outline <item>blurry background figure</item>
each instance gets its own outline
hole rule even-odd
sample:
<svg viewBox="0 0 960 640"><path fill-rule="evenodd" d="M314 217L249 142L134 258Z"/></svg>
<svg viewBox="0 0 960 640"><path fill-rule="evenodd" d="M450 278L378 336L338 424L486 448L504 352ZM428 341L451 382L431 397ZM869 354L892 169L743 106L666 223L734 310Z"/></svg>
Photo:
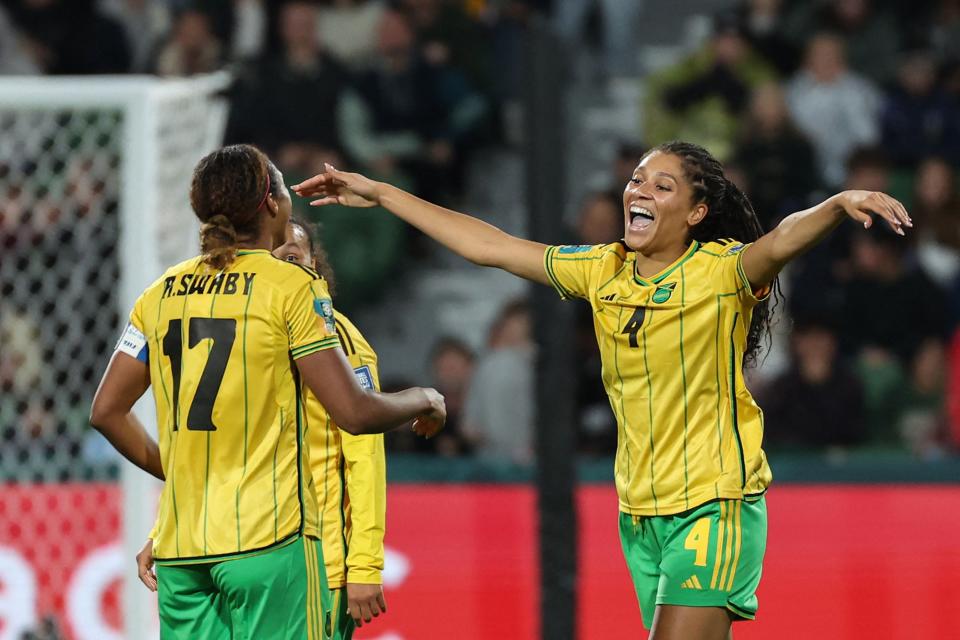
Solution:
<svg viewBox="0 0 960 640"><path fill-rule="evenodd" d="M412 182L416 191L427 198L447 202L461 188L465 158L475 143L472 137L487 113L486 101L471 87L464 75L452 67L439 65L425 58L418 48L409 20L400 12L390 11L382 15L378 33L378 55L374 66L356 76L353 92L347 94L342 107L340 124L345 146L351 157L379 178Z"/></svg>
<svg viewBox="0 0 960 640"><path fill-rule="evenodd" d="M789 114L781 87L776 82L759 86L752 94L747 122L736 149L733 161L746 173L751 202L764 228L769 230L786 214L804 208L819 185L814 151L809 141L796 127Z"/></svg>
<svg viewBox="0 0 960 640"><path fill-rule="evenodd" d="M929 155L939 155L948 159L956 165L960 160L960 104L943 89L938 80L938 71L936 62L928 52L918 51L905 56L901 61L896 84L890 89L884 103L881 116L882 139L885 148L901 168L914 166Z"/></svg>
<svg viewBox="0 0 960 640"><path fill-rule="evenodd" d="M960 208L960 197L956 185L955 168L943 159L938 157L929 157L920 164L916 174L913 204L911 209L913 218L918 221L918 257L924 269L943 287L950 288L957 280L960 273Z"/></svg>
<svg viewBox="0 0 960 640"><path fill-rule="evenodd" d="M793 118L802 132L809 137L817 151L821 177L829 187L843 183L845 159L854 148L876 142L880 138L876 119L880 104L880 94L871 82L848 69L844 49L844 41L830 33L819 33L808 43L803 67L790 82L787 89L787 101Z"/></svg>
<svg viewBox="0 0 960 640"><path fill-rule="evenodd" d="M236 60L242 60L253 59L261 55L266 45L267 33L267 11L266 0L234 0L235 18L232 32L231 45L231 59Z"/></svg>
<svg viewBox="0 0 960 640"><path fill-rule="evenodd" d="M444 395L447 406L447 421L444 430L434 438L428 441L421 439L416 440L431 445L439 455L449 456L466 455L471 452L470 442L464 437L462 422L468 391L475 368L475 355L466 343L456 338L446 337L439 340L432 349L430 358L431 384Z"/></svg>
<svg viewBox="0 0 960 640"><path fill-rule="evenodd" d="M344 64L353 69L360 69L373 63L376 52L377 34L383 14L386 9L385 3L378 0L327 0L321 3L319 14L320 39L335 56Z"/></svg>
<svg viewBox="0 0 960 640"><path fill-rule="evenodd" d="M30 41L19 33L12 22L6 9L0 4L0 75L36 75L42 73L42 67L32 54Z"/></svg>
<svg viewBox="0 0 960 640"><path fill-rule="evenodd" d="M652 74L647 79L646 120L644 129L648 144L655 145L669 140L680 139L706 146L721 162L731 156L752 89L775 79L775 69L750 48L736 15L725 13L715 17L712 37L702 49L672 66Z"/></svg>
<svg viewBox="0 0 960 640"><path fill-rule="evenodd" d="M159 52L155 67L156 73L163 76L187 76L215 71L221 67L224 61L224 48L212 31L209 16L198 10L185 10L176 17L171 36Z"/></svg>
<svg viewBox="0 0 960 640"><path fill-rule="evenodd" d="M131 62L130 71L137 73L149 73L152 69L153 59L170 28L172 23L170 8L167 3L144 0L100 0L99 5L103 12L122 25L131 54Z"/></svg>
<svg viewBox="0 0 960 640"><path fill-rule="evenodd" d="M798 67L799 50L787 36L785 27L788 1L783 0L748 0L740 5L738 15L742 33L753 49L775 66L779 74L792 74Z"/></svg>
<svg viewBox="0 0 960 640"><path fill-rule="evenodd" d="M868 439L863 393L860 383L853 371L842 362L838 349L838 338L835 321L826 316L795 319L791 339L789 368L762 392L758 401L764 408L765 420L771 427L764 438L772 451L787 449L815 450L847 448L861 444Z"/></svg>
<svg viewBox="0 0 960 640"><path fill-rule="evenodd" d="M588 196L581 207L577 218L576 235L576 243L588 245L606 244L615 242L623 236L624 226L622 197L620 192L597 192Z"/></svg>
<svg viewBox="0 0 960 640"><path fill-rule="evenodd" d="M533 463L534 396L533 375L535 348L531 337L530 314L526 301L516 301L505 306L489 330L488 352L481 356L470 384L463 416L463 432L472 442L477 455L484 458L525 465Z"/></svg>
<svg viewBox="0 0 960 640"><path fill-rule="evenodd" d="M599 20L600 28L598 36L602 63L600 67L606 73L612 75L631 75L637 73L639 60L636 49L636 34L640 27L639 18L643 10L644 0L564 0L555 3L555 21L558 32L567 40L575 41L583 37L593 12L599 12Z"/></svg>

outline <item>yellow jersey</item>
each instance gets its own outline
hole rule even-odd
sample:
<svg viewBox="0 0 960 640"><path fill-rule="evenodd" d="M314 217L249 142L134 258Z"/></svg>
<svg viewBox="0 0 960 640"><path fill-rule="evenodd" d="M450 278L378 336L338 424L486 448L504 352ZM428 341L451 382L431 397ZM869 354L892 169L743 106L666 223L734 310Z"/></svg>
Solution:
<svg viewBox="0 0 960 640"><path fill-rule="evenodd" d="M386 472L383 434L354 436L338 428L319 401L308 391L306 411L311 454L311 466L320 512L322 546L328 581L330 588L342 588L347 583L382 584L386 502ZM335 320L340 342L362 388L380 390L376 354L360 332L344 315L338 313Z"/></svg>
<svg viewBox="0 0 960 640"><path fill-rule="evenodd" d="M147 361L156 406L160 453L165 477L154 536L154 555L158 563L179 564L217 560L279 547L305 535L320 537L314 480L309 472L309 441L305 438L304 391L293 361L320 350L339 347L331 301L324 280L312 270L274 258L268 250L239 251L236 260L223 272L215 272L197 257L174 266L146 290L136 302L118 349Z"/></svg>
<svg viewBox="0 0 960 640"><path fill-rule="evenodd" d="M551 282L563 298L583 298L591 304L602 364L602 379L618 424L618 444L615 462L615 477L621 511L637 516L666 515L682 512L714 499L746 499L763 493L773 478L761 446L764 416L744 384L742 364L753 308L768 291L756 295L743 273L741 258L745 245L732 240L703 244L694 242L678 260L651 278L642 278L635 272L636 254L621 243L592 246L550 246L545 252L545 269Z"/></svg>

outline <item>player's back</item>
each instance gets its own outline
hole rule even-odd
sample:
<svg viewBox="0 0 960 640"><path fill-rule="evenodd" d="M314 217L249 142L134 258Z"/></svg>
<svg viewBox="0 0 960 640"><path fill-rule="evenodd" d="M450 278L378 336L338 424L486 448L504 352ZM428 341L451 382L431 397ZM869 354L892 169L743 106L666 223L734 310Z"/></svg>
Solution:
<svg viewBox="0 0 960 640"><path fill-rule="evenodd" d="M160 506L155 553L158 560L181 561L215 558L259 550L289 542L301 534L317 535L317 515L302 419L302 393L293 359L339 345L325 283L314 271L275 259L266 250L240 251L228 269L218 273L195 257L170 269L139 298L131 321L144 332L148 347L151 381L156 401L160 448L166 480Z"/></svg>

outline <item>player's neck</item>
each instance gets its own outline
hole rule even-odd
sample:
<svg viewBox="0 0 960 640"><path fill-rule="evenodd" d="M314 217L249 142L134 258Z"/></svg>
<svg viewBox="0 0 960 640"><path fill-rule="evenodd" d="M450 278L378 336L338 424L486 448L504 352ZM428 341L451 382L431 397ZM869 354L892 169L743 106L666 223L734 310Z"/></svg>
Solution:
<svg viewBox="0 0 960 640"><path fill-rule="evenodd" d="M681 258L689 249L689 245L678 245L662 249L654 250L643 253L637 250L635 269L637 275L643 278L647 278L657 274Z"/></svg>
<svg viewBox="0 0 960 640"><path fill-rule="evenodd" d="M245 250L264 250L271 251L275 248L272 234L270 233L269 229L264 228L256 237L246 237L238 239L238 249Z"/></svg>

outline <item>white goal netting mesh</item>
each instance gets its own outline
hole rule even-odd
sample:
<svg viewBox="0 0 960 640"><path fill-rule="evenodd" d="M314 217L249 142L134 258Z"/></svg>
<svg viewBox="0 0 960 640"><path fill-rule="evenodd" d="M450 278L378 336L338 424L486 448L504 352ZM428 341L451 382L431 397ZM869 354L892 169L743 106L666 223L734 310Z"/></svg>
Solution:
<svg viewBox="0 0 960 640"><path fill-rule="evenodd" d="M101 436L87 426L90 401L134 297L168 265L196 252L197 235L188 200L189 176L197 160L221 141L225 108L216 97L228 78L215 77L167 82L150 78L62 80L42 78L0 80L0 640L28 638L100 638L145 637L147 633L131 633L131 598L120 579L132 579L132 541L141 537L152 518L151 484L128 471ZM143 422L152 425L152 411L147 403Z"/></svg>

